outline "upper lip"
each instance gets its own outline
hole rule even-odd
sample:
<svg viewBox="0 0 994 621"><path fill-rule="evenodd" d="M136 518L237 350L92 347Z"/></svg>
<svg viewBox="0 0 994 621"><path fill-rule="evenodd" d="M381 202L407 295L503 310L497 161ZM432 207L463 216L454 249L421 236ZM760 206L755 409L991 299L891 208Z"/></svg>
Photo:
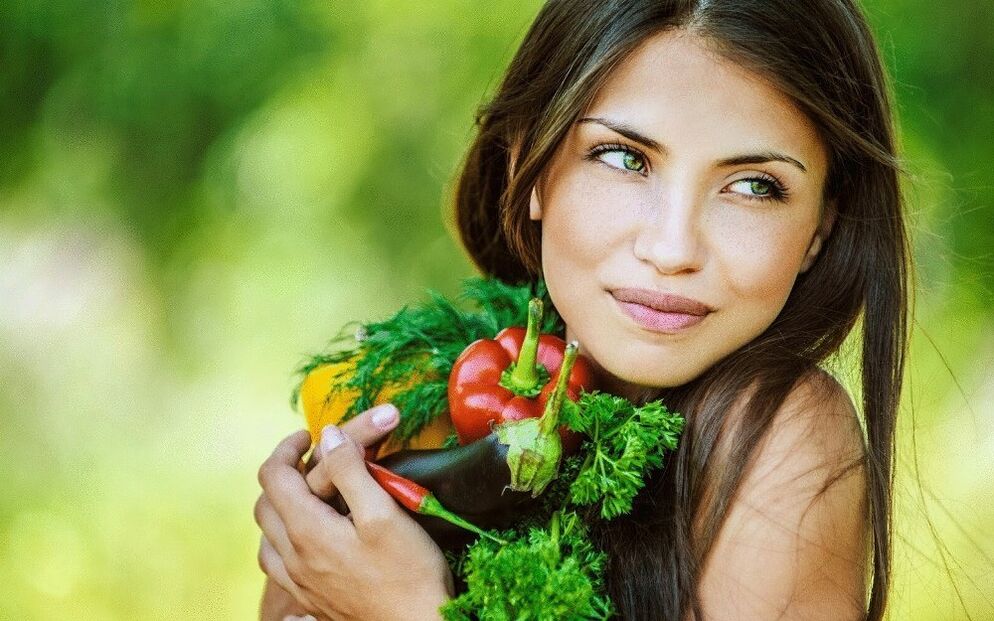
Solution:
<svg viewBox="0 0 994 621"><path fill-rule="evenodd" d="M703 316L714 310L703 303L693 299L671 294L663 293L646 289L626 288L612 289L612 295L620 301L640 304L664 312Z"/></svg>

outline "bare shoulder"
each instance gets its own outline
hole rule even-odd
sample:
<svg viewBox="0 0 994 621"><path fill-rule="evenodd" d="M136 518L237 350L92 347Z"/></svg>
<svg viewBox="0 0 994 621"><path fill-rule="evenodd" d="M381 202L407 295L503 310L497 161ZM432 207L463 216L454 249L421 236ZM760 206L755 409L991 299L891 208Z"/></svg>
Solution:
<svg viewBox="0 0 994 621"><path fill-rule="evenodd" d="M802 475L805 468L828 469L860 465L865 452L863 434L852 400L843 386L831 374L819 369L803 377L789 394L777 413L768 437L757 455L757 464L771 465L780 456L791 455L790 464L779 464L778 472Z"/></svg>
<svg viewBox="0 0 994 621"><path fill-rule="evenodd" d="M699 588L707 619L859 619L864 615L868 519L866 511L863 434L851 400L844 388L829 374L818 370L799 381L775 415L769 434L758 444L705 565Z"/></svg>

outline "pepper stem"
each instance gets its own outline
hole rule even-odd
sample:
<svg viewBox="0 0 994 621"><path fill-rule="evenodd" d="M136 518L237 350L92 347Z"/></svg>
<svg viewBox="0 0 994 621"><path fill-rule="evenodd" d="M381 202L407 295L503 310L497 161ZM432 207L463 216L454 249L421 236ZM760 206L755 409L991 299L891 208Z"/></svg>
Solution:
<svg viewBox="0 0 994 621"><path fill-rule="evenodd" d="M501 545L507 545L507 542L476 526L445 508L437 498L430 493L424 497L418 510L419 513L440 518L484 537L488 538Z"/></svg>
<svg viewBox="0 0 994 621"><path fill-rule="evenodd" d="M539 424L540 433L547 435L558 432L559 420L563 402L567 398L566 393L569 378L577 356L578 342L574 340L567 345L564 352L564 359L560 368L555 388L547 403Z"/></svg>
<svg viewBox="0 0 994 621"><path fill-rule="evenodd" d="M508 388L517 394L521 394L534 388L540 383L541 377L536 365L541 321L543 313L543 304L541 298L532 298L529 302L526 332L512 371L507 378Z"/></svg>

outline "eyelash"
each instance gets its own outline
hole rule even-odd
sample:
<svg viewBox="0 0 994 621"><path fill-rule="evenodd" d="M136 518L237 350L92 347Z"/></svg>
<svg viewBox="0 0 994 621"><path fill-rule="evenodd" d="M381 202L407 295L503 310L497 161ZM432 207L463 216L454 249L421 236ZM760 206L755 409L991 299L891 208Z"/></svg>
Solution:
<svg viewBox="0 0 994 621"><path fill-rule="evenodd" d="M786 202L790 194L789 189L777 179L767 174L735 180L734 184L744 181L759 181L769 184L770 190L769 195L744 195L747 199L761 202L770 201ZM584 159L591 161L599 161L609 166L599 158L600 154L616 151L621 151L632 155L640 159L645 167L646 157L639 151L627 145L615 143L597 145L590 150ZM630 172L644 176L644 172L624 170L611 166L616 170L626 173Z"/></svg>

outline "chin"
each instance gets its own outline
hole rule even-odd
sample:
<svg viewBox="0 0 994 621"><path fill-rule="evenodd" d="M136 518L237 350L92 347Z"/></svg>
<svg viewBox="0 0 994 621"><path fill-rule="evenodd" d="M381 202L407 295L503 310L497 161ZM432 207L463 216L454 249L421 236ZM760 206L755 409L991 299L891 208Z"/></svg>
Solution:
<svg viewBox="0 0 994 621"><path fill-rule="evenodd" d="M697 378L703 373L703 369L699 371L694 369L665 369L656 371L643 368L631 374L631 379L627 380L628 382L642 386L658 388L670 388L683 385Z"/></svg>
<svg viewBox="0 0 994 621"><path fill-rule="evenodd" d="M651 364L633 364L632 357L624 357L618 360L606 360L603 368L612 376L627 385L647 389L657 389L677 387L692 381L702 375L710 367L699 362L688 362L684 360L676 360Z"/></svg>

